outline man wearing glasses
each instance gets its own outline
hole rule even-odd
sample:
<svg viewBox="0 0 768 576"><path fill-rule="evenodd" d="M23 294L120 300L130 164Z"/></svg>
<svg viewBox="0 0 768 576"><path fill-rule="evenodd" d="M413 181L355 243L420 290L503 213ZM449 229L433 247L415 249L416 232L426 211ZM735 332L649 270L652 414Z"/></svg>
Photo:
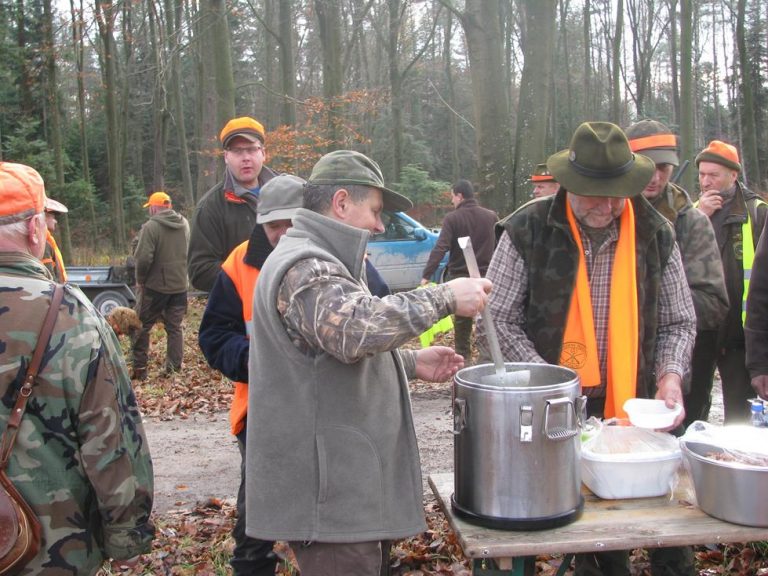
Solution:
<svg viewBox="0 0 768 576"><path fill-rule="evenodd" d="M226 167L223 181L212 188L198 202L193 218L188 257L188 273L193 286L199 290L210 291L223 262L235 247L249 238L256 223L256 210L261 186L275 176L275 172L264 164L266 157L264 145L265 133L262 124L250 117L240 117L231 120L225 125L220 134Z"/></svg>

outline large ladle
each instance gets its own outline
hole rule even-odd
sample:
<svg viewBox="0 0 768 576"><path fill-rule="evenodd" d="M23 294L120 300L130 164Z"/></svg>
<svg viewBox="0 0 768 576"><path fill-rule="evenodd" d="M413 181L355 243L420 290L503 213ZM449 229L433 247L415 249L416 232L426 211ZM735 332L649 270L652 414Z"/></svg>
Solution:
<svg viewBox="0 0 768 576"><path fill-rule="evenodd" d="M485 328L486 338L495 369L495 374L480 377L483 383L502 386L507 385L521 384L528 381L530 376L530 371L507 372L495 327L487 305L480 314ZM481 278L470 236L457 238L458 244L463 253L469 274L471 278Z"/></svg>

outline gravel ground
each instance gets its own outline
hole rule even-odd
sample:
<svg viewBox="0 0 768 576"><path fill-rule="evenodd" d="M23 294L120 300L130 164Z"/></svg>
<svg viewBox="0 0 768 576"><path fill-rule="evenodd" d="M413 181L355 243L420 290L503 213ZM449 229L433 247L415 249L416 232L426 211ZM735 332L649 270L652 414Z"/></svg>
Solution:
<svg viewBox="0 0 768 576"><path fill-rule="evenodd" d="M210 417L197 416L167 421L148 419L145 424L154 463L155 477L155 512L162 513L175 509L187 508L211 498L235 499L238 485L240 458L236 443L230 434L226 412ZM431 497L425 481L429 474L453 471L453 446L450 383L416 385L411 393L416 431L419 441L426 497ZM717 379L714 387L710 423L722 423L723 408L720 383Z"/></svg>

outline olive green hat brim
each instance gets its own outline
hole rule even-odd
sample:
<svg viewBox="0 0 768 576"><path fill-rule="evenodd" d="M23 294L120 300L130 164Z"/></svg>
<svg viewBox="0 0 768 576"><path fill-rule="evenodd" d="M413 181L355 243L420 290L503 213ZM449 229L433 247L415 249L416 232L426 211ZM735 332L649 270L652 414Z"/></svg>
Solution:
<svg viewBox="0 0 768 576"><path fill-rule="evenodd" d="M570 160L570 150L566 149L550 156L547 161L547 167L560 185L571 193L582 196L629 198L636 196L641 193L653 177L655 170L655 163L649 158L640 154L634 154L634 160L625 172L615 175L609 175L605 172L596 171L588 175L579 172L575 169Z"/></svg>

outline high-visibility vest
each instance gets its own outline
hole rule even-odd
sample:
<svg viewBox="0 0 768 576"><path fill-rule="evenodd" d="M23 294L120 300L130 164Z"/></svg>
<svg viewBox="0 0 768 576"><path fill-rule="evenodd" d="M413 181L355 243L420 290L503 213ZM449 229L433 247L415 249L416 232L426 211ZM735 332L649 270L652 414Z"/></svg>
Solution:
<svg viewBox="0 0 768 576"><path fill-rule="evenodd" d="M247 264L243 261L249 242L245 241L234 249L222 265L222 269L233 283L240 297L242 303L243 317L247 331L250 331L250 321L252 317L253 294L259 273L258 269ZM248 395L248 387L247 382L234 382L235 387L229 417L232 435L237 435L242 431L247 413Z"/></svg>

